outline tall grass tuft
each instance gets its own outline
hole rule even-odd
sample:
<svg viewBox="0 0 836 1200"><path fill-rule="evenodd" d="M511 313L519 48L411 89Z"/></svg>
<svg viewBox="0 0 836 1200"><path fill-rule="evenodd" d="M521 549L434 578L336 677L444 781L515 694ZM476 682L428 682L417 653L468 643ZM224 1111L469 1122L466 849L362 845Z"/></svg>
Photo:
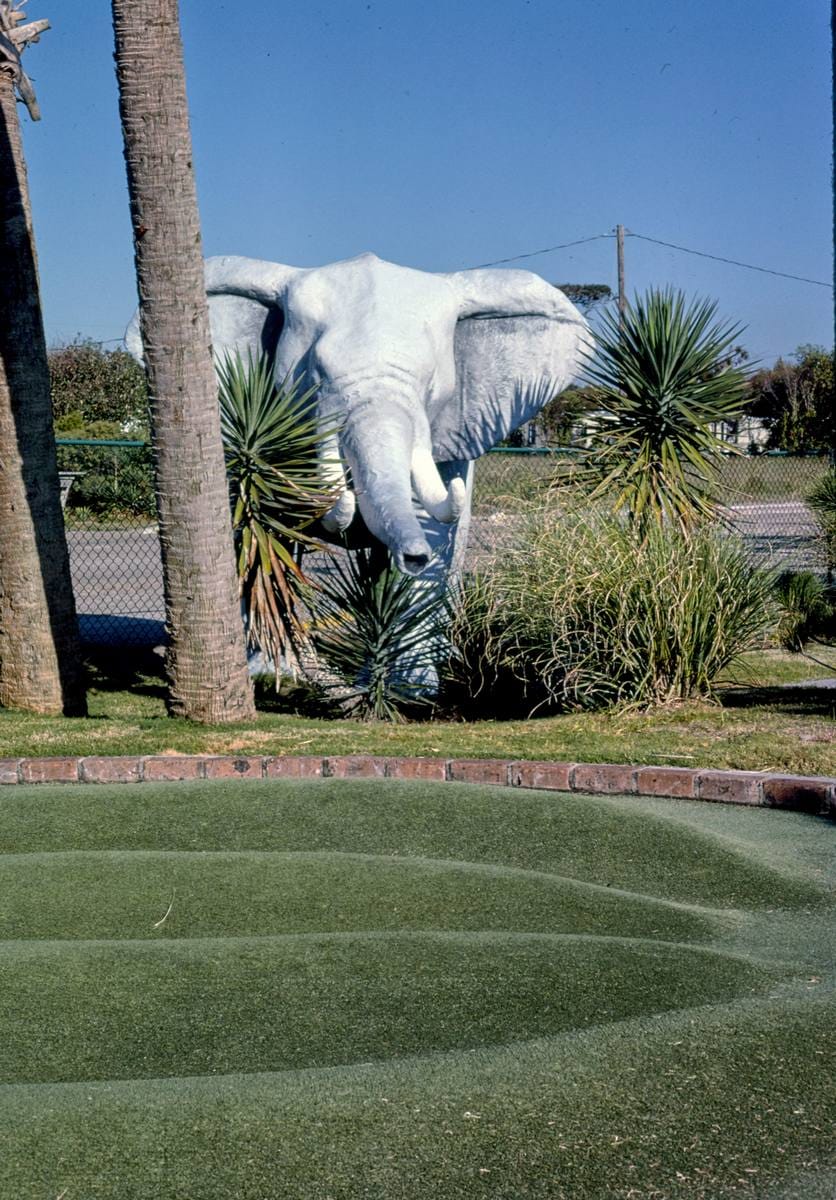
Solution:
<svg viewBox="0 0 836 1200"><path fill-rule="evenodd" d="M726 532L700 527L687 536L672 525L647 525L640 534L635 524L601 513L554 514L547 511L533 516L518 549L498 560L490 573L464 583L454 610L452 637L458 649L457 670L471 678L470 692L476 697L501 690L506 704L517 707L519 715L539 710L593 709L626 704L646 706L708 696L720 675L743 652L761 644L774 613L770 576L750 568L741 545Z"/></svg>

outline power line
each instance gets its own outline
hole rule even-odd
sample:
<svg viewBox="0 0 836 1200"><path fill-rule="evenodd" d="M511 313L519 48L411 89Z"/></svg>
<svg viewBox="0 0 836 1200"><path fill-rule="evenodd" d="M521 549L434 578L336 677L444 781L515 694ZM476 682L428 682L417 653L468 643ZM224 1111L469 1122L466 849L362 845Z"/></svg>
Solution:
<svg viewBox="0 0 836 1200"><path fill-rule="evenodd" d="M635 238L682 252L758 272L824 287L833 290L833 285L825 282L743 262L697 250L631 231L626 229L623 236ZM486 262L467 269L481 269L527 259L599 240L616 238L618 233L614 232L594 235L534 251ZM106 339L93 339L103 345L124 341L124 337Z"/></svg>
<svg viewBox="0 0 836 1200"><path fill-rule="evenodd" d="M743 262L715 255L685 247L633 232L627 231L625 236L632 237L694 255L752 270L828 288L832 290L834 286L825 282Z"/></svg>
<svg viewBox="0 0 836 1200"><path fill-rule="evenodd" d="M616 235L610 233L606 233L580 239L538 250L480 264L466 269L481 269L494 266L502 265L506 263L518 261L598 240L611 238Z"/></svg>

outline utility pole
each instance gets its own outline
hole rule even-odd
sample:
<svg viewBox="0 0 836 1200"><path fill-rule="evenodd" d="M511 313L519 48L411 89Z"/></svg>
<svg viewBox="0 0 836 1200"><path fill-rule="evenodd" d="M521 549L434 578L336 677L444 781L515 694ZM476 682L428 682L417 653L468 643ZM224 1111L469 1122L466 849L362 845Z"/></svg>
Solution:
<svg viewBox="0 0 836 1200"><path fill-rule="evenodd" d="M624 228L623 224L617 224L616 229L618 286L618 299L619 327L623 328L626 305L624 251Z"/></svg>

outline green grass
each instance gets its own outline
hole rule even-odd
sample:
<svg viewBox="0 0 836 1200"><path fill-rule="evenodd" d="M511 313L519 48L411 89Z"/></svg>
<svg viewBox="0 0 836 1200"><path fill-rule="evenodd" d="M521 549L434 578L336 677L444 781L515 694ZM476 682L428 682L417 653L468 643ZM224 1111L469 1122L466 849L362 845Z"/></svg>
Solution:
<svg viewBox="0 0 836 1200"><path fill-rule="evenodd" d="M729 455L720 458L716 489L723 504L776 501L804 500L816 482L827 473L827 456L812 457L769 455ZM476 515L500 509L512 509L519 503L528 503L547 488L554 477L578 460L578 454L559 450L550 454L542 453L534 454L493 452L479 460L475 468L473 506Z"/></svg>
<svg viewBox="0 0 836 1200"><path fill-rule="evenodd" d="M784 689L777 685L836 673L836 656L827 649L832 671L796 656L776 651L748 656L730 675L730 686L721 695L722 703L672 706L647 712L585 713L524 721L472 722L430 720L404 725L313 718L293 713L293 694L278 703L270 688L261 693L262 711L257 722L233 726L199 726L165 716L164 693L160 675L130 670L121 659L122 674L97 670L89 696L90 720L47 718L0 709L0 756L189 753L329 754L361 753L442 757L493 757L641 763L836 774L834 723L836 691Z"/></svg>
<svg viewBox="0 0 836 1200"><path fill-rule="evenodd" d="M0 1194L19 1200L110 1198L114 1200L320 1200L518 1197L576 1200L759 1197L827 1200L836 1182L834 1147L836 974L834 826L803 815L646 799L567 796L456 784L323 780L10 789L0 811L0 934L4 966L0 1005Z"/></svg>

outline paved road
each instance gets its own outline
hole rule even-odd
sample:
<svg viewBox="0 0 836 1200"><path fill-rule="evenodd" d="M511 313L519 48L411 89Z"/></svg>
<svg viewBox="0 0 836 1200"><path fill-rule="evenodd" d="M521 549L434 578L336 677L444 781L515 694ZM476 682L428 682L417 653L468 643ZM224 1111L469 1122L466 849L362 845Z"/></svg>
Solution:
<svg viewBox="0 0 836 1200"><path fill-rule="evenodd" d="M725 511L755 560L786 569L799 570L803 569L822 570L821 544L817 541L818 527L810 510L800 501L750 503L731 506Z"/></svg>
<svg viewBox="0 0 836 1200"><path fill-rule="evenodd" d="M164 611L160 549L156 528L68 532L74 589L84 637L90 640L153 642L161 641ZM789 569L822 569L820 551L815 539L816 526L811 514L802 502L790 501L738 504L725 510L757 562L779 563ZM473 560L515 538L516 517L499 514L476 513L472 519L469 554Z"/></svg>

